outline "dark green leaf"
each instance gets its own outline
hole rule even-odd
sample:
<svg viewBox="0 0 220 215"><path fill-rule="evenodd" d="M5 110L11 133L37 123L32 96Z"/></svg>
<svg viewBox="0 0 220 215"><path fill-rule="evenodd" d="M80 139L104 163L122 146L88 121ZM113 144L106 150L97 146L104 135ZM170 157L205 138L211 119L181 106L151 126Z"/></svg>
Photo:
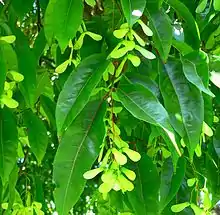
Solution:
<svg viewBox="0 0 220 215"><path fill-rule="evenodd" d="M200 51L201 52L194 52L184 56L181 59L183 67L183 71L187 79L198 88L198 89L211 96L214 97L214 94L208 89L209 71L208 64L208 60L207 56L204 52Z"/></svg>
<svg viewBox="0 0 220 215"><path fill-rule="evenodd" d="M25 125L27 129L27 133L31 150L35 156L39 164L41 164L43 158L46 152L47 147L48 143L48 138L47 131L42 120L36 115L31 111L30 112L29 110L24 112L24 119Z"/></svg>
<svg viewBox="0 0 220 215"><path fill-rule="evenodd" d="M16 163L17 149L18 141L18 137L16 123L14 117L12 113L8 108L3 108L5 109L0 109L0 176L2 180L3 184L4 184L8 181L9 177L10 174Z"/></svg>
<svg viewBox="0 0 220 215"><path fill-rule="evenodd" d="M183 75L181 62L177 59L169 59L167 63L164 67L170 79L179 102L181 113L183 119L183 123L187 136L186 142L190 141L187 145L191 160L193 157L195 148L200 141L200 135L202 130L202 126L204 117L204 104L203 99L201 93L195 86L188 82L184 75Z"/></svg>
<svg viewBox="0 0 220 215"><path fill-rule="evenodd" d="M200 45L200 36L198 27L196 22L193 16L188 9L181 1L177 0L167 0L168 4L176 10L180 17L181 17L185 20L186 24L184 25L183 26L185 32L184 34L185 38L185 42L192 46L195 49L199 49Z"/></svg>
<svg viewBox="0 0 220 215"><path fill-rule="evenodd" d="M90 97L93 90L97 85L101 79L104 72L108 64L102 55L93 55L82 61L82 62L75 72L74 70L67 80L59 96L57 104L56 113L56 118L58 133L61 134L73 121L76 117L82 110L88 102Z"/></svg>
<svg viewBox="0 0 220 215"><path fill-rule="evenodd" d="M181 185L185 175L186 164L186 160L184 158L180 158L178 164L177 168L176 173L173 171L173 167L172 163L170 159L166 160L163 166L161 174L160 196L160 211L164 211L163 210L170 201L174 198L180 187L180 185Z"/></svg>
<svg viewBox="0 0 220 215"><path fill-rule="evenodd" d="M104 139L105 133L104 118L106 110L106 104L101 104L100 100L95 102L89 103L87 105L81 113L73 122L67 130L64 135L62 139L55 158L54 165L54 179L57 186L55 190L55 200L58 211L60 215L66 215L76 202L79 198L84 188L86 182L84 178L83 179L83 174L91 168L94 162L97 158L99 153L99 148L102 143Z"/></svg>
<svg viewBox="0 0 220 215"><path fill-rule="evenodd" d="M165 131L171 140L179 155L181 154L175 140L174 132L170 124L170 120L167 112L165 109L153 93L146 88L139 84L135 84L129 83L129 81L125 78L124 78L122 83L118 89L117 94L120 100L126 109L135 117L139 119L155 125L160 127L165 130Z"/></svg>
<svg viewBox="0 0 220 215"><path fill-rule="evenodd" d="M159 187L160 181L156 166L153 162L151 158L144 154L141 154L141 159L136 166L136 173L137 177L135 181L135 189L132 191L127 193L128 198L133 209L135 213L135 215L143 214L144 215L153 215L158 214L158 209L159 203L158 205L159 195Z"/></svg>
<svg viewBox="0 0 220 215"><path fill-rule="evenodd" d="M153 39L155 47L158 51L163 61L166 62L167 59L169 54L172 43L172 28L171 21L167 15L167 14L161 11L159 11L151 10L151 8L147 8L146 13L150 23L150 27L153 32Z"/></svg>
<svg viewBox="0 0 220 215"><path fill-rule="evenodd" d="M3 45L1 43L0 46L0 72L1 70L0 77L0 96L1 96L4 90L4 85L6 77L7 67L6 68L6 63L4 55L4 53L1 46Z"/></svg>

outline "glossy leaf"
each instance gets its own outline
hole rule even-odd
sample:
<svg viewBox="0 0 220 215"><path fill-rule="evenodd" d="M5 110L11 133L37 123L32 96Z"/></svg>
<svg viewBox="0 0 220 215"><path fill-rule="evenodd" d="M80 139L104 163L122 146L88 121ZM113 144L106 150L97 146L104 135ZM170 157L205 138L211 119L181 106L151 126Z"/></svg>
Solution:
<svg viewBox="0 0 220 215"><path fill-rule="evenodd" d="M64 132L64 131L73 121L82 110L88 102L92 92L97 85L101 79L104 72L108 65L108 62L104 60L103 55L94 55L87 58L83 61L81 63L77 69L71 73L66 82L63 89L60 94L58 100L56 110L56 118L58 133L60 134Z"/></svg>
<svg viewBox="0 0 220 215"><path fill-rule="evenodd" d="M14 167L16 163L17 150L18 142L18 136L16 124L13 114L8 108L5 108L0 110L0 157L0 176L4 186L6 182L8 182L10 174Z"/></svg>
<svg viewBox="0 0 220 215"><path fill-rule="evenodd" d="M47 131L43 123L40 118L31 111L25 111L24 114L24 119L25 125L27 129L27 133L31 150L35 156L39 164L41 164L42 161L46 152L47 147L48 143L48 138Z"/></svg>
<svg viewBox="0 0 220 215"><path fill-rule="evenodd" d="M183 26L185 32L185 42L192 46L195 49L199 49L200 45L200 36L198 27L196 22L193 16L190 12L189 10L181 1L177 0L168 0L168 4L175 9L180 16L185 20L186 24L186 25Z"/></svg>
<svg viewBox="0 0 220 215"><path fill-rule="evenodd" d="M200 91L193 85L189 83L182 73L181 68L181 64L179 60L175 59L169 59L167 63L164 67L170 79L179 102L181 113L183 120L184 129L185 129L189 143L187 145L191 160L193 157L194 151L197 145L200 141L200 135L202 130L202 126L204 117L204 104L202 96Z"/></svg>
<svg viewBox="0 0 220 215"><path fill-rule="evenodd" d="M58 211L60 215L66 215L78 200L84 188L86 182L84 178L83 179L83 174L91 168L94 162L97 158L99 153L99 148L103 141L105 134L104 118L106 109L105 104L102 105L100 101L96 101L88 104L77 118L73 122L67 130L61 140L61 142L56 155L54 163L54 180L57 186L55 190L55 200Z"/></svg>
<svg viewBox="0 0 220 215"><path fill-rule="evenodd" d="M118 89L117 94L121 102L128 111L135 117L139 119L155 125L161 127L167 134L171 140L179 155L181 154L177 145L173 132L174 132L170 124L170 122L169 117L167 112L152 92L142 86L138 84L135 84L129 83L129 81L124 78L123 82Z"/></svg>
<svg viewBox="0 0 220 215"><path fill-rule="evenodd" d="M156 11L151 9L151 7L148 7L146 11L146 14L149 19L150 25L150 27L153 32L153 39L155 47L158 51L163 61L166 62L172 43L172 28L171 23L167 14L161 11L157 10Z"/></svg>
<svg viewBox="0 0 220 215"><path fill-rule="evenodd" d="M80 0L61 0L63 1L57 0L50 0L46 11L45 18L45 33L47 40L51 43L53 38L57 39L62 51L64 51L68 45L69 41L75 37L77 31L80 26L82 21L83 11L83 2Z"/></svg>
<svg viewBox="0 0 220 215"><path fill-rule="evenodd" d="M213 97L214 97L214 95L208 88L209 70L208 65L208 61L207 57L205 53L200 51L201 52L194 52L184 56L181 59L183 67L183 71L187 79L199 89L205 93Z"/></svg>
<svg viewBox="0 0 220 215"><path fill-rule="evenodd" d="M124 15L130 27L131 26L137 21L135 20L137 20L141 17L145 8L146 2L146 0L138 0L134 1L126 0L121 0L121 4Z"/></svg>

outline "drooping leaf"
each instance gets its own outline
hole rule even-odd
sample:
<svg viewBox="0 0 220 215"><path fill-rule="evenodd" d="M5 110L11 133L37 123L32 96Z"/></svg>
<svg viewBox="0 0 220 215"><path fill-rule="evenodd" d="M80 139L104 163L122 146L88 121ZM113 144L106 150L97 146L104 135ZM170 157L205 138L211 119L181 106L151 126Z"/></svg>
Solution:
<svg viewBox="0 0 220 215"><path fill-rule="evenodd" d="M60 94L58 100L56 110L56 118L58 133L61 134L73 121L79 113L80 113L87 103L93 90L97 85L102 77L103 73L108 65L108 63L102 55L97 55L95 54L83 60L77 69L71 73L66 82L63 89Z"/></svg>
<svg viewBox="0 0 220 215"><path fill-rule="evenodd" d="M185 33L185 42L192 46L193 48L198 50L200 46L200 36L198 27L196 22L193 16L190 12L189 10L181 1L177 0L167 0L168 4L175 9L179 16L183 18L185 20L186 24L184 25L183 26Z"/></svg>
<svg viewBox="0 0 220 215"><path fill-rule="evenodd" d="M170 79L179 102L183 123L187 136L187 145L191 160L194 153L195 148L200 141L200 135L202 130L202 126L204 118L204 104L203 99L201 93L195 86L188 82L183 73L180 61L177 59L169 59L167 63L164 67L165 70Z"/></svg>
<svg viewBox="0 0 220 215"><path fill-rule="evenodd" d="M75 37L77 31L80 26L82 21L83 11L83 1L81 0L61 0L63 1L57 0L50 0L45 15L45 29L44 27L46 37L49 42L50 43L51 43L53 38L57 39L62 51L64 51L68 45L69 41Z"/></svg>
<svg viewBox="0 0 220 215"><path fill-rule="evenodd" d="M47 131L42 120L36 115L31 111L25 111L24 114L24 119L25 125L27 129L27 133L31 150L35 156L39 164L41 164L43 158L46 152L47 147L48 143L48 138Z"/></svg>
<svg viewBox="0 0 220 215"><path fill-rule="evenodd" d="M133 1L129 0L121 0L121 3L124 15L130 27L131 26L142 16L142 15L145 8L146 2L146 0L137 0Z"/></svg>
<svg viewBox="0 0 220 215"><path fill-rule="evenodd" d="M158 51L163 61L166 62L172 43L172 29L171 22L169 19L169 18L166 13L163 12L158 10L152 10L152 8L151 7L147 7L146 14L148 18L150 23L150 27L153 32L153 39L155 47Z"/></svg>
<svg viewBox="0 0 220 215"><path fill-rule="evenodd" d="M0 43L0 72L1 70L0 77L0 97L2 94L4 89L4 85L6 77L7 67L6 68L6 63L4 55L4 53L1 46L2 46Z"/></svg>
<svg viewBox="0 0 220 215"><path fill-rule="evenodd" d="M133 84L129 82L126 78L124 78L122 83L118 89L117 92L118 97L126 109L135 117L139 119L160 127L167 133L179 155L181 155L181 153L175 140L174 132L170 124L170 122L168 114L164 107L162 105L151 91L139 84Z"/></svg>
<svg viewBox="0 0 220 215"><path fill-rule="evenodd" d="M16 33L17 37L17 38L15 42L16 46L15 45L15 50L17 54L18 62L18 72L22 74L24 76L24 80L19 84L20 89L25 99L26 104L30 107L32 108L33 107L35 102L36 82L36 71L37 61L34 53L29 46L27 39L23 34L24 33L20 32L15 26L14 32Z"/></svg>
<svg viewBox="0 0 220 215"><path fill-rule="evenodd" d="M214 95L208 88L209 72L207 56L204 52L200 51L201 52L194 52L184 56L184 57L181 58L181 60L183 67L183 71L187 79L199 89L205 93L213 97L214 97Z"/></svg>
<svg viewBox="0 0 220 215"><path fill-rule="evenodd" d="M159 187L160 181L158 173L156 167L151 158L144 154L141 154L141 159L137 164L135 169L137 177L135 181L135 188L132 192L128 192L127 195L130 203L132 207L135 214L136 215L142 214L145 215L153 215L158 214L158 203Z"/></svg>
<svg viewBox="0 0 220 215"><path fill-rule="evenodd" d="M104 104L101 105L100 101L96 101L87 104L87 105L81 113L73 122L67 130L64 135L62 139L55 158L54 165L54 179L57 186L55 190L55 200L58 211L60 215L66 215L76 202L79 198L84 188L86 182L84 178L83 179L83 174L90 169L92 165L98 156L99 148L103 141L105 134L104 118L106 110L106 105Z"/></svg>
<svg viewBox="0 0 220 215"><path fill-rule="evenodd" d="M170 159L167 159L164 164L162 170L161 175L160 194L160 203L159 201L160 211L162 212L169 202L174 198L180 187L180 185L181 185L185 175L186 164L186 160L184 158L180 158L178 164L176 171L175 173L173 170L172 163Z"/></svg>
<svg viewBox="0 0 220 215"><path fill-rule="evenodd" d="M0 110L0 176L4 185L7 181L8 183L9 176L16 163L17 150L18 142L18 137L16 123L14 117L12 113L8 108L5 108Z"/></svg>

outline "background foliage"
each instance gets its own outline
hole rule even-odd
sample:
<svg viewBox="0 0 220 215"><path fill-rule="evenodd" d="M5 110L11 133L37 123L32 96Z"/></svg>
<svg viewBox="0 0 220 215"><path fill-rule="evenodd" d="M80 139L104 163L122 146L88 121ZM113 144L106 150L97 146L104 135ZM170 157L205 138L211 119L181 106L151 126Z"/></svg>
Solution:
<svg viewBox="0 0 220 215"><path fill-rule="evenodd" d="M211 214L215 205L220 198L220 93L220 0L214 0L130 0L0 0L0 167L0 214L80 214L134 214L138 215L175 214Z"/></svg>

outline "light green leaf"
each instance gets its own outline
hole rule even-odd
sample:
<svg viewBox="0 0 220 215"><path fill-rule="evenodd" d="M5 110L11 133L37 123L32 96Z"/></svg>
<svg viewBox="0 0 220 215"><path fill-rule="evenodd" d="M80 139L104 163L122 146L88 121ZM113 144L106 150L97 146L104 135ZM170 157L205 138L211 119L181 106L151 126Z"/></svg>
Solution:
<svg viewBox="0 0 220 215"><path fill-rule="evenodd" d="M156 58L156 56L151 52L137 45L136 44L135 49L139 52L146 58L151 60Z"/></svg>
<svg viewBox="0 0 220 215"><path fill-rule="evenodd" d="M133 35L139 44L144 47L145 45L145 41L133 30L131 30L132 35Z"/></svg>
<svg viewBox="0 0 220 215"><path fill-rule="evenodd" d="M7 77L8 76L13 80L17 82L20 82L24 80L24 76L21 74L15 71L10 71L7 73Z"/></svg>
<svg viewBox="0 0 220 215"><path fill-rule="evenodd" d="M16 38L14 35L9 35L11 36L6 36L0 37L0 41L5 41L5 42L10 44L15 42Z"/></svg>
<svg viewBox="0 0 220 215"><path fill-rule="evenodd" d="M81 0L65 0L59 1L61 0L50 0L47 7L45 15L45 21L44 26L45 34L47 39L50 44L52 43L52 39L55 38L57 39L62 51L64 51L68 45L69 41L73 39L75 36L77 31L81 24L83 16L83 1Z"/></svg>
<svg viewBox="0 0 220 215"><path fill-rule="evenodd" d="M61 140L57 153L55 157L54 166L54 173L53 177L55 182L57 186L55 190L55 201L58 213L61 215L66 215L79 199L82 192L87 181L83 177L84 172L91 168L94 162L97 158L99 153L100 148L99 148L103 141L105 136L105 131L104 118L106 111L106 105L101 103L103 101L96 101L91 103L88 103L79 116L75 119L71 125L67 130Z"/></svg>
<svg viewBox="0 0 220 215"><path fill-rule="evenodd" d="M211 77L210 78L211 82L219 88L220 88L220 73L218 72L212 71L211 73Z"/></svg>
<svg viewBox="0 0 220 215"><path fill-rule="evenodd" d="M55 69L55 72L59 74L65 72L65 70L66 70L68 66L71 61L69 59L65 61L61 64Z"/></svg>
<svg viewBox="0 0 220 215"><path fill-rule="evenodd" d="M132 64L136 67L138 67L140 65L141 61L139 57L135 55L130 54L129 53L127 57L128 59L129 60L130 60Z"/></svg>
<svg viewBox="0 0 220 215"><path fill-rule="evenodd" d="M196 180L196 178L192 178L187 180L187 184L190 188L191 187L195 184Z"/></svg>
<svg viewBox="0 0 220 215"><path fill-rule="evenodd" d="M204 211L198 206L192 203L191 205L190 203L190 205L193 210L195 214L196 215L206 215L205 211Z"/></svg>
<svg viewBox="0 0 220 215"><path fill-rule="evenodd" d="M96 1L94 0L85 0L85 1L89 6L94 7L96 5Z"/></svg>
<svg viewBox="0 0 220 215"><path fill-rule="evenodd" d="M88 36L90 36L93 40L98 41L102 40L102 36L94 33L92 32L87 32L89 31L85 32Z"/></svg>
<svg viewBox="0 0 220 215"><path fill-rule="evenodd" d="M74 45L73 49L76 50L82 49L81 48L83 44L84 38L86 34L84 33L82 33L79 37L78 39Z"/></svg>
<svg viewBox="0 0 220 215"><path fill-rule="evenodd" d="M38 162L38 164L41 164L42 161L46 152L47 147L49 139L48 137L46 128L42 120L36 115L31 111L29 110L27 111L25 111L23 116L24 118L24 122L27 129L27 133L31 150L35 156Z"/></svg>
<svg viewBox="0 0 220 215"><path fill-rule="evenodd" d="M111 52L110 57L116 59L123 57L128 51L129 51L127 47L123 47L123 48L118 49Z"/></svg>
<svg viewBox="0 0 220 215"><path fill-rule="evenodd" d="M207 123L203 122L203 130L204 134L205 134L210 137L214 136L213 135L213 132L211 128L209 127Z"/></svg>
<svg viewBox="0 0 220 215"><path fill-rule="evenodd" d="M196 9L196 13L202 13L205 9L208 2L208 0L200 0L199 4Z"/></svg>
<svg viewBox="0 0 220 215"><path fill-rule="evenodd" d="M8 108L3 108L5 109L0 109L0 176L2 180L3 186L9 180L9 176L14 167L16 163L17 150L18 142L18 138L16 122L12 113Z"/></svg>
<svg viewBox="0 0 220 215"><path fill-rule="evenodd" d="M71 124L76 117L82 110L88 102L92 92L98 84L101 79L104 72L108 65L108 64L103 55L95 54L83 60L77 69L71 73L66 82L59 96L56 109L56 119L58 134L60 134L64 132L67 127Z"/></svg>
<svg viewBox="0 0 220 215"><path fill-rule="evenodd" d="M91 179L98 175L99 173L103 171L103 169L99 168L95 168L97 169L93 169L88 171L83 174L83 177L88 180L89 179Z"/></svg>
<svg viewBox="0 0 220 215"><path fill-rule="evenodd" d="M130 27L141 17L145 8L146 2L146 0L137 0L133 1L129 0L121 0L121 4L124 15Z"/></svg>
<svg viewBox="0 0 220 215"><path fill-rule="evenodd" d="M217 11L220 11L220 1L218 0L214 0L213 5L214 5L214 9Z"/></svg>
<svg viewBox="0 0 220 215"><path fill-rule="evenodd" d="M142 29L145 34L145 35L149 36L153 36L153 33L151 29L140 19L136 22L138 22L140 24Z"/></svg>
<svg viewBox="0 0 220 215"><path fill-rule="evenodd" d="M129 29L127 28L123 28L121 29L115 30L113 33L116 38L121 39L124 37L126 37L124 36L128 33Z"/></svg>
<svg viewBox="0 0 220 215"><path fill-rule="evenodd" d="M185 208L190 206L190 203L189 202L185 202L183 203L177 204L172 206L171 209L174 213L177 213L183 211Z"/></svg>
<svg viewBox="0 0 220 215"><path fill-rule="evenodd" d="M19 103L18 105L18 102L11 98L6 95L3 95L1 99L0 100L0 101L8 107L13 109L18 107Z"/></svg>

